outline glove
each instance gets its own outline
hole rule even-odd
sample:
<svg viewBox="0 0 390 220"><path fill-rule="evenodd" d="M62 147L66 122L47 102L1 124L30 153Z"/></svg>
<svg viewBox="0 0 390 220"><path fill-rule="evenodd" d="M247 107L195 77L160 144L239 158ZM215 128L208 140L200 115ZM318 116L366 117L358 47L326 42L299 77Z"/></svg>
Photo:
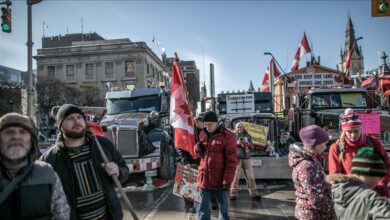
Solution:
<svg viewBox="0 0 390 220"><path fill-rule="evenodd" d="M222 186L222 190L225 191L229 190L230 188L230 184L223 184Z"/></svg>

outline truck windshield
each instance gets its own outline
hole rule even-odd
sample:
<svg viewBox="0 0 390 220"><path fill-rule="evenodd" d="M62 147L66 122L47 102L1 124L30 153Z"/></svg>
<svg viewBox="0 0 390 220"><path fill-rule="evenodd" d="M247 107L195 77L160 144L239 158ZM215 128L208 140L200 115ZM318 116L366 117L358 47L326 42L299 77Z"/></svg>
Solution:
<svg viewBox="0 0 390 220"><path fill-rule="evenodd" d="M365 108L367 107L366 98L364 93L359 93L353 92L355 93L326 93L312 94L312 108L315 109L340 108Z"/></svg>
<svg viewBox="0 0 390 220"><path fill-rule="evenodd" d="M146 96L146 97L124 98L108 99L106 104L107 108L107 114L116 114L130 112L150 112L154 110L159 111L160 111L160 104L161 106L160 99L156 96Z"/></svg>

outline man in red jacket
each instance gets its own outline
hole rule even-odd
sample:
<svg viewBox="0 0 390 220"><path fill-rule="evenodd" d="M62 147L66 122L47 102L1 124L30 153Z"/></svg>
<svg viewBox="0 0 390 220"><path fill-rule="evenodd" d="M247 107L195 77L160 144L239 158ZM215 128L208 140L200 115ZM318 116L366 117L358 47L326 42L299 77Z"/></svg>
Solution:
<svg viewBox="0 0 390 220"><path fill-rule="evenodd" d="M219 219L224 220L229 220L228 209L228 197L230 184L232 183L234 177L237 164L237 153L235 135L229 130L225 128L222 124L218 124L218 117L215 112L209 111L203 115L204 128L199 135L199 142L196 147L197 153L201 159L198 171L197 183L200 188L200 199L198 220L210 220L211 217L210 202L212 196L216 197L219 207Z"/></svg>

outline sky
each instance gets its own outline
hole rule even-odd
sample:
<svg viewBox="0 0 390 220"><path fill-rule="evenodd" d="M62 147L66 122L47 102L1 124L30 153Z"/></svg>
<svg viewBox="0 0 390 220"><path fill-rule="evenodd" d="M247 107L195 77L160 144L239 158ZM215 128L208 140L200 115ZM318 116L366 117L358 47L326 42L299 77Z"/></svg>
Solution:
<svg viewBox="0 0 390 220"><path fill-rule="evenodd" d="M362 47L365 71L377 68L380 63L378 52L390 53L390 17L371 17L371 0L339 1L260 1L107 1L80 0L76 1L54 0L45 0L33 6L33 56L40 47L44 30L45 37L63 35L67 33L80 33L83 25L84 33L95 32L107 39L129 38L132 42L144 41L160 56L161 49L165 48L167 56L171 58L176 51L182 60L195 60L200 73L200 81L205 81L209 92L209 64L214 63L216 92L248 89L250 79L256 88L260 87L263 76L270 59L264 52L271 52L286 72L290 70L294 55L305 31L316 57L321 55L321 65L335 69L340 59L339 54L345 43L345 31L348 15L352 18L356 37L363 37L358 44ZM23 71L27 71L27 5L25 0L12 0L12 34L0 32L0 64L9 67ZM307 55L301 59L301 68L311 55ZM48 29L43 29L43 21L48 25ZM155 43L159 42L160 49ZM152 42L153 35L156 41Z"/></svg>

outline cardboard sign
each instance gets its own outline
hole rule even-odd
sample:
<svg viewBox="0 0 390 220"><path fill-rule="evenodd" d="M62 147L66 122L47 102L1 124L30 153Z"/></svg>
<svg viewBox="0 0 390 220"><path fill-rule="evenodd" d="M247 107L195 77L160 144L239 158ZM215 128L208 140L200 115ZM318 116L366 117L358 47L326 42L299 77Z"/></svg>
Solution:
<svg viewBox="0 0 390 220"><path fill-rule="evenodd" d="M189 166L187 167L179 163L178 162L176 169L176 173L175 180L173 188L173 194L184 198L189 198L195 201L195 202L199 202L199 189L197 186L197 180L198 170L190 167Z"/></svg>
<svg viewBox="0 0 390 220"><path fill-rule="evenodd" d="M252 137L253 144L265 146L267 142L268 132L268 127L252 123L244 122L243 123L244 127Z"/></svg>
<svg viewBox="0 0 390 220"><path fill-rule="evenodd" d="M363 128L363 133L366 134L374 134L379 135L380 133L380 114L376 112L377 113L373 112L374 113L358 113L359 117L362 122Z"/></svg>

